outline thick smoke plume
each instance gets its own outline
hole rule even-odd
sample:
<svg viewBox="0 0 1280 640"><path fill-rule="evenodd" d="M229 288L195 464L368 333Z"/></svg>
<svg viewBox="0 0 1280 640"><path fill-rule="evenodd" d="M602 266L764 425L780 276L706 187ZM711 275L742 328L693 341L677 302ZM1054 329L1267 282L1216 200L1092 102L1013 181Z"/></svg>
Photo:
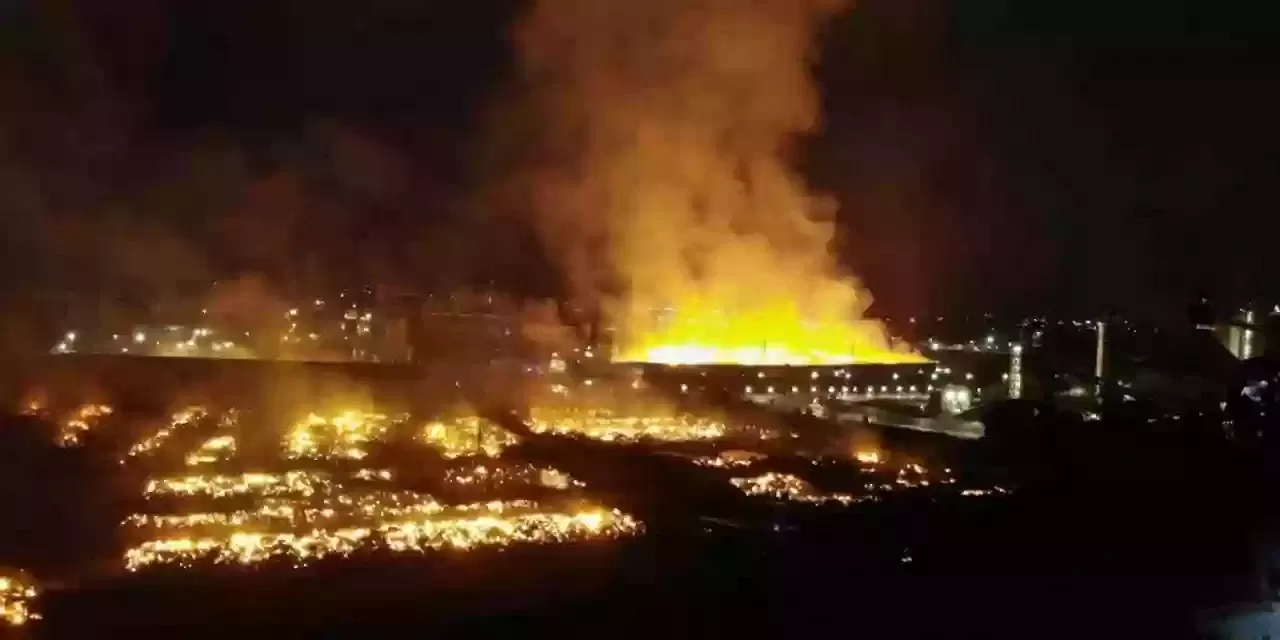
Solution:
<svg viewBox="0 0 1280 640"><path fill-rule="evenodd" d="M894 349L879 323L859 319L872 300L856 280L839 274L829 253L834 202L812 195L788 162L796 137L816 130L821 104L809 69L816 55L816 31L846 4L841 0L651 0L626 4L585 0L538 0L517 27L516 39L526 77L546 120L539 160L531 175L537 226L580 297L594 298L619 331L619 358L672 362L737 362L805 364L913 358L909 353Z"/></svg>

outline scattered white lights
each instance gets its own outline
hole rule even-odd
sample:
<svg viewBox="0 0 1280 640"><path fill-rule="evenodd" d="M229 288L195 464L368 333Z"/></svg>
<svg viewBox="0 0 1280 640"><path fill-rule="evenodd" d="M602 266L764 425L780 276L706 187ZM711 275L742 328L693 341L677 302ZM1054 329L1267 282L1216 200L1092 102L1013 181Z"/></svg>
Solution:
<svg viewBox="0 0 1280 640"><path fill-rule="evenodd" d="M971 390L967 387L956 385L949 385L943 389L941 398L943 411L953 415L962 413L971 409L973 396Z"/></svg>

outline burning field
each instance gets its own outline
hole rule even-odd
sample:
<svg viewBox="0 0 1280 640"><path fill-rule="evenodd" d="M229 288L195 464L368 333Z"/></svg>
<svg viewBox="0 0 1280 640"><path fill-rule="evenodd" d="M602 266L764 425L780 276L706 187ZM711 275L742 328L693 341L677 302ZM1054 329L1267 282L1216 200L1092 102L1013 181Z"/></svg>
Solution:
<svg viewBox="0 0 1280 640"><path fill-rule="evenodd" d="M500 445L481 434L468 447L461 442L484 428L477 420L462 420L448 426L436 421L422 427L417 442L450 461L434 484L476 497L474 501L447 500L398 484L395 470L360 466L410 418L358 411L344 411L333 415L307 414L288 429L278 448L278 471L224 472L237 466L236 413L223 413L210 437L184 456L187 469L148 478L143 493L148 510L128 517L123 525L134 542L125 554L125 568L136 570L159 564L253 564L276 560L298 564L321 558L371 551L410 553L522 543L551 543L635 535L643 526L625 514L590 502L578 490L582 485L560 470L502 462ZM195 420L211 420L208 411L193 407L176 413L157 433L172 433ZM545 500L498 499L483 495L502 487L544 488ZM135 445L133 449L155 452L158 448Z"/></svg>
<svg viewBox="0 0 1280 640"><path fill-rule="evenodd" d="M126 489L113 525L114 558L92 562L116 579L157 579L175 574L279 575L307 567L360 566L370 561L399 563L406 559L468 556L485 550L610 548L627 539L681 536L706 513L729 514L736 525L797 510L818 515L856 512L900 496L918 494L930 500L1001 494L1007 490L944 469L930 469L914 458L880 450L817 456L798 451L783 426L762 428L733 418L683 413L671 405L601 407L564 403L536 408L513 421L462 412L433 416L355 409L300 410L283 423L254 409L191 405L154 420L100 402L42 415L48 450L62 456L105 458L90 492ZM38 615L35 582L26 579L4 596L5 617L11 625ZM648 522L656 513L663 524L655 530ZM78 499L101 503L101 497L85 494Z"/></svg>

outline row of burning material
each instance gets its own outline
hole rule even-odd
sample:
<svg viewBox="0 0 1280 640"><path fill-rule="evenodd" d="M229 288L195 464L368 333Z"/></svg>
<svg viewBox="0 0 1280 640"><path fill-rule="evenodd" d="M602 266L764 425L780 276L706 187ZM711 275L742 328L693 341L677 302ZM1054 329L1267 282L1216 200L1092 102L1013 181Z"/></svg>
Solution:
<svg viewBox="0 0 1280 640"><path fill-rule="evenodd" d="M608 442L634 442L643 440L673 442L719 439L728 433L727 425L717 420L686 415L619 415L606 411L535 411L528 425L532 432L559 435L576 435ZM367 455L366 444L386 436L390 429L408 420L409 415L390 416L386 414L360 411L345 411L332 416L309 414L290 428L285 441L286 459L360 459ZM423 426L420 439L447 457L474 455L497 456L505 448L519 442L516 436L477 417L465 417L446 421L430 421ZM79 447L88 431L115 412L110 405L88 404L80 407L59 422L55 440L59 446ZM133 445L125 457L143 456L159 449L179 430L201 422L210 416L204 407L190 407L175 413L170 421ZM220 460L234 454L234 436L227 432L237 419L236 411L230 409L219 418L223 432L203 444L199 449L188 454L188 464L194 466Z"/></svg>
<svg viewBox="0 0 1280 640"><path fill-rule="evenodd" d="M577 411L534 411L529 425L532 432L562 435L580 435L604 441L625 442L646 439L660 441L711 441L726 435L727 429L722 422L687 416L620 416L606 410L581 410ZM363 460L368 454L368 444L386 437L390 430L408 420L408 416L346 410L329 418L313 413L294 424L283 440L282 458L297 461ZM949 469L933 480L918 464L909 463L899 466L894 479L866 485L858 496L843 493L821 494L796 475L773 473L734 477L729 481L748 494L805 502L836 502L847 504L864 501L874 494L918 486L955 484ZM520 438L480 417L465 417L447 421L430 421L420 429L417 440L449 459L471 456L497 457ZM236 456L234 429L238 415L233 409L219 417L218 432L186 456L186 463L193 468ZM208 411L197 406L176 412L170 422L133 446L128 456L144 455L158 449L178 430L209 418ZM759 457L728 451L720 455L692 460L696 465L716 467L747 467ZM529 474L561 474L553 470L516 469L494 465L482 482L490 484L503 478L522 476L521 481L532 484ZM110 415L110 407L90 405L75 413L78 433L88 428L79 425L94 417ZM853 456L860 465L883 472L886 466L877 451L859 451ZM263 481L262 491L273 491L284 485L276 481L268 482L269 474L246 474L241 487L246 490ZM481 480L487 470L481 465L477 476L450 479L463 483Z"/></svg>
<svg viewBox="0 0 1280 640"><path fill-rule="evenodd" d="M691 462L699 466L724 470L730 474L729 482L748 495L797 503L848 505L879 500L881 496L904 490L936 488L966 497L1008 494L1009 490L997 485L981 488L961 488L950 467L937 472L911 461L892 461L885 455L877 451L863 450L854 452L853 460L860 468L859 478L865 479L856 492L824 492L797 475L775 471L758 472L758 468L766 464L766 457L760 454L738 450L728 450L713 456L692 457ZM823 460L809 460L810 464L816 466L824 464Z"/></svg>
<svg viewBox="0 0 1280 640"><path fill-rule="evenodd" d="M460 549L519 543L548 543L632 535L642 530L641 524L623 513L569 498L559 507L550 507L528 500L493 501L456 505L444 504L427 494L383 489L358 490L338 484L325 483L330 489L323 494L307 494L315 485L305 484L300 495L257 498L252 507L237 510L158 515L136 514L122 524L145 539L125 553L125 567L133 571L153 564L189 565L198 562L251 564L267 560L286 558L298 563L333 555L344 556L363 549L379 548L395 552ZM215 495L219 481L209 482ZM202 483L185 480L187 485Z"/></svg>

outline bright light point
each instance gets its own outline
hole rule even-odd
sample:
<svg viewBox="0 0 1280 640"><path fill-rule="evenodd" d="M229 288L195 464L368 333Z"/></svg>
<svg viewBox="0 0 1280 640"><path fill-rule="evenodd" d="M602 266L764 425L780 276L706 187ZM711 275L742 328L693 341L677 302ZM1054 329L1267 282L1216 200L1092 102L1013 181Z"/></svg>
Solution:
<svg viewBox="0 0 1280 640"><path fill-rule="evenodd" d="M859 451L855 453L855 459L859 462L865 464L877 464L881 462L881 456L879 452L875 451Z"/></svg>

